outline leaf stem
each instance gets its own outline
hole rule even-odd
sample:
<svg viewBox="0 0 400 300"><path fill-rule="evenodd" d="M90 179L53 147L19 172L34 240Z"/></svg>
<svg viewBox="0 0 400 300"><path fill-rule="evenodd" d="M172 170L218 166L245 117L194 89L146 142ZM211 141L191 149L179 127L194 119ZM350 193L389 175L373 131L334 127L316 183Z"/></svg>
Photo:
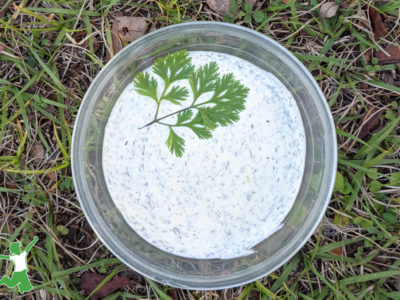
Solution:
<svg viewBox="0 0 400 300"><path fill-rule="evenodd" d="M192 103L191 104L192 107L196 101L197 101L198 97L197 95L194 95L194 98ZM193 90L193 89L192 88L192 90Z"/></svg>
<svg viewBox="0 0 400 300"><path fill-rule="evenodd" d="M208 104L213 102L215 100L213 99L207 101L194 105L193 104L193 103L189 106L180 110L177 111L164 116L159 118L157 118L158 110L159 107L157 107L156 118L155 116L154 120L139 128L140 129L142 129L160 121L166 118L184 111L190 109L196 108L202 105Z"/></svg>
<svg viewBox="0 0 400 300"><path fill-rule="evenodd" d="M184 111L188 109L195 108L192 106L188 106L190 107L187 107L177 111L164 116L157 119L157 118L143 126L138 129L142 129L149 126L162 120L166 118L179 113Z"/></svg>
<svg viewBox="0 0 400 300"><path fill-rule="evenodd" d="M154 118L155 121L157 119L160 106L161 102L160 100L158 103L157 101L157 106Z"/></svg>
<svg viewBox="0 0 400 300"><path fill-rule="evenodd" d="M159 124L171 127L177 127L180 125L174 124L169 124L158 121L157 123L159 123Z"/></svg>
<svg viewBox="0 0 400 300"><path fill-rule="evenodd" d="M159 103L160 101L160 104L163 99L167 90L171 84L171 83L164 81L165 85L164 84L164 88L161 95L159 99Z"/></svg>
<svg viewBox="0 0 400 300"><path fill-rule="evenodd" d="M154 121L153 123L156 122L158 115L159 109L164 96L165 96L165 94L171 83L167 82L164 79L165 86L164 84L164 88L160 97L157 102L157 106L155 114ZM144 127L146 127L145 125Z"/></svg>

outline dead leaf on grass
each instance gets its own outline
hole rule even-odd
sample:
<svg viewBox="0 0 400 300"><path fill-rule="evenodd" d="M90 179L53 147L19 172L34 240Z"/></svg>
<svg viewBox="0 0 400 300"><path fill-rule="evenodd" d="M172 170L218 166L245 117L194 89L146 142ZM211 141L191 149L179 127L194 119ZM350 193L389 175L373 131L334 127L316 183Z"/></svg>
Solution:
<svg viewBox="0 0 400 300"><path fill-rule="evenodd" d="M339 247L334 249L330 252L333 254L340 255L338 256L343 256L343 247Z"/></svg>
<svg viewBox="0 0 400 300"><path fill-rule="evenodd" d="M100 47L100 43L94 36L93 41L93 51L95 54Z"/></svg>
<svg viewBox="0 0 400 300"><path fill-rule="evenodd" d="M379 62L383 64L394 63L400 63L400 51L399 46L393 45L392 45L385 48L384 49L389 55L389 56L384 53L385 52L380 50L375 52L377 53L375 54L378 59Z"/></svg>
<svg viewBox="0 0 400 300"><path fill-rule="evenodd" d="M145 34L148 26L145 18L141 17L117 16L114 20L111 30L112 41L113 55L117 54L124 46L125 44L133 41L137 39ZM107 60L111 60L111 55L107 50Z"/></svg>
<svg viewBox="0 0 400 300"><path fill-rule="evenodd" d="M322 3L320 10L320 15L324 18L331 18L335 16L337 11L339 7L335 2L327 2L323 4Z"/></svg>
<svg viewBox="0 0 400 300"><path fill-rule="evenodd" d="M225 15L229 15L230 13L230 0L207 0L207 3L210 8L215 12L218 14Z"/></svg>
<svg viewBox="0 0 400 300"><path fill-rule="evenodd" d="M218 14L223 15L223 16L228 15L232 16L231 12L230 11L231 7L230 0L207 0L206 2L209 7L215 12ZM248 0L244 3L251 4L249 5L253 6L258 2L255 0ZM237 9L237 11L232 15L236 15L239 11L239 9Z"/></svg>
<svg viewBox="0 0 400 300"><path fill-rule="evenodd" d="M106 297L115 291L119 289L128 284L129 284L130 280L124 277L115 276L107 282L95 293L91 297L91 299L102 299ZM85 291L89 294L103 281L106 275L102 275L95 273L86 272L81 276L80 281L80 288Z"/></svg>
<svg viewBox="0 0 400 300"><path fill-rule="evenodd" d="M45 151L44 147L40 144L35 144L32 148L30 152L31 157L35 159L36 160L42 160L44 159Z"/></svg>
<svg viewBox="0 0 400 300"><path fill-rule="evenodd" d="M173 300L177 300L179 299L178 296L176 289L170 289L169 291L168 289L168 294L170 295Z"/></svg>
<svg viewBox="0 0 400 300"><path fill-rule="evenodd" d="M370 21L372 26L373 31L375 36L376 41L377 40L386 35L386 29L382 19L379 13L371 6L368 7Z"/></svg>
<svg viewBox="0 0 400 300"><path fill-rule="evenodd" d="M382 114L383 114L384 110L373 107L367 112L359 122L360 130L359 135L358 133L358 138L362 139L368 135L372 130L378 127L380 123L379 119Z"/></svg>
<svg viewBox="0 0 400 300"><path fill-rule="evenodd" d="M373 50L369 49L364 53L364 59L366 64L367 64L371 61L372 55L372 51Z"/></svg>
<svg viewBox="0 0 400 300"><path fill-rule="evenodd" d="M1 42L0 45L0 52L4 50L4 46Z"/></svg>
<svg viewBox="0 0 400 300"><path fill-rule="evenodd" d="M56 172L50 172L45 175L52 181L55 182L57 181L57 177Z"/></svg>
<svg viewBox="0 0 400 300"><path fill-rule="evenodd" d="M17 184L16 186L15 181L11 182L6 181L6 187L10 189L15 189L17 188Z"/></svg>

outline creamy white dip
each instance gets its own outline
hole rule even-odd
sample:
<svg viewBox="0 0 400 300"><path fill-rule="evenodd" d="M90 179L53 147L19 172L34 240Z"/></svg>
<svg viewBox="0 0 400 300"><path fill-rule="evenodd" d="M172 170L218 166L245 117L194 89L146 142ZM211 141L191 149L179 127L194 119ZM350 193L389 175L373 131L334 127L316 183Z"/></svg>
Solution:
<svg viewBox="0 0 400 300"><path fill-rule="evenodd" d="M154 101L137 93L132 83L127 86L115 104L105 129L103 152L103 170L108 189L113 200L130 226L143 238L162 250L181 256L196 258L232 258L253 253L252 247L265 239L279 229L292 206L297 195L303 175L305 155L305 141L304 130L300 114L294 98L281 82L271 74L242 59L222 53L195 51L190 53L193 65L198 67L212 61L217 62L221 74L233 73L235 78L250 89L246 102L246 109L240 113L240 120L229 127L219 127L212 132L212 139L201 140L188 128L179 128L175 131L185 139L185 152L181 158L172 155L166 145L169 127L155 124L142 129L138 129L153 120L156 108ZM164 116L181 108L164 100L160 108L159 116ZM177 115L162 120L173 124ZM183 103L182 108L190 104L193 98L191 93L187 102ZM158 79L149 67L146 71ZM191 88L183 80L180 84ZM163 87L159 83L159 94Z"/></svg>

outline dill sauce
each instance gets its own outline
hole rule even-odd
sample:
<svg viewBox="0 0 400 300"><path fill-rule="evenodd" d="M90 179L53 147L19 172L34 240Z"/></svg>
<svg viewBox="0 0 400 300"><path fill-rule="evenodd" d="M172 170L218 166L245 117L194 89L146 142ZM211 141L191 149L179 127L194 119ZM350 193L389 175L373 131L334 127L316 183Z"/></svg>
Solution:
<svg viewBox="0 0 400 300"><path fill-rule="evenodd" d="M181 158L172 155L165 144L168 136L168 127L157 124L138 129L153 120L156 108L155 102L137 93L132 83L128 85L117 100L106 126L103 147L103 172L110 195L127 222L140 236L158 248L176 255L201 259L219 258L226 259L247 255L253 253L252 247L268 237L280 228L283 220L290 210L298 193L304 169L305 153L305 141L304 130L300 114L294 98L279 80L271 74L242 59L222 53L195 51L189 53L196 68L212 61L217 62L220 74L233 73L234 77L250 89L245 105L246 109L240 113L240 121L226 127L217 127L212 133L212 139L201 140L188 128L176 128L177 133L185 139L185 152ZM190 93L187 101L180 107L163 101L158 116L163 116L189 105L193 99L188 81L179 81L180 85L187 87ZM158 79L149 66L145 71ZM158 80L160 94L163 87L162 80ZM175 121L176 115L162 121Z"/></svg>

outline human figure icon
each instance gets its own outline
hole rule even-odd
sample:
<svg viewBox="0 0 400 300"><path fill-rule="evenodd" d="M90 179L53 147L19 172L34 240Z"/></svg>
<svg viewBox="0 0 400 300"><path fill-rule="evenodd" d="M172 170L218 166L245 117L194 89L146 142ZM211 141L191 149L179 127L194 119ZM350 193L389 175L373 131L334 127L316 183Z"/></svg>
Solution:
<svg viewBox="0 0 400 300"><path fill-rule="evenodd" d="M0 286L4 284L9 288L18 287L19 292L22 293L32 290L33 286L30 282L28 275L27 254L38 240L36 235L33 240L28 244L24 251L21 251L21 242L14 242L10 244L10 255L0 255L0 259L4 259L12 261L14 264L14 271L11 278L5 275L0 281Z"/></svg>

